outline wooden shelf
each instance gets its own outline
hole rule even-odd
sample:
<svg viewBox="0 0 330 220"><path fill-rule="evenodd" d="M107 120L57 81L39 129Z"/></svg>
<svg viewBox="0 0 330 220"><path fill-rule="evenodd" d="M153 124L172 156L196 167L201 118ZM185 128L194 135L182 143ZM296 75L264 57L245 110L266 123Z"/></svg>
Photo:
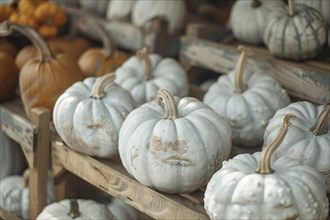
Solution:
<svg viewBox="0 0 330 220"><path fill-rule="evenodd" d="M35 108L31 110L32 115L31 120L27 119L20 98L16 98L4 103L0 103L0 120L1 130L12 139L21 145L29 166L29 201L29 214L31 219L35 219L45 206L46 204L47 180L50 138L49 133L50 111L44 108ZM1 210L0 217L5 219L9 219L5 210Z"/></svg>
<svg viewBox="0 0 330 220"><path fill-rule="evenodd" d="M57 140L52 142L52 153L53 169L55 181L55 187L57 192L67 192L61 195L57 194L58 199L64 199L69 191L59 188L65 185L56 185L56 182L62 182L55 180L62 177L63 173L68 171L93 185L107 193L121 200L142 212L156 219L209 219L203 206L203 202L204 190L202 189L190 194L167 194L158 192L142 185L129 175L121 163L119 158L112 160L102 160L78 153L70 149L61 142Z"/></svg>
<svg viewBox="0 0 330 220"><path fill-rule="evenodd" d="M330 57L326 60L311 60L303 62L295 62L273 57L264 47L259 47L246 45L251 48L254 54L247 62L246 68L253 71L258 71L272 76L279 81L289 94L291 96L302 100L306 100L318 104L324 104L330 102ZM187 64L198 67L205 68L220 74L225 74L234 69L240 53L236 50L238 44L234 43L226 44L198 38L200 31L188 27L189 33L193 33L193 34L181 37L180 61ZM195 25L195 29L200 29L203 27Z"/></svg>

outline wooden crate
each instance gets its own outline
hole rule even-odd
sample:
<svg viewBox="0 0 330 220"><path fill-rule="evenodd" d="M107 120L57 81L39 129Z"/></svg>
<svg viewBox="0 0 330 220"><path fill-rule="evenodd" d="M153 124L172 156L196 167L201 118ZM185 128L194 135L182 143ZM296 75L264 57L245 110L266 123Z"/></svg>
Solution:
<svg viewBox="0 0 330 220"><path fill-rule="evenodd" d="M300 100L306 100L318 104L324 104L330 102L330 55L329 50L324 52L323 56L317 59L300 62L295 62L282 59L276 58L269 53L265 47L246 45L253 50L254 56L247 60L246 68L253 71L258 71L262 73L271 75L281 83L291 97ZM185 64L208 69L220 74L225 74L234 69L240 53L236 50L238 43L234 41L215 42L205 39L212 36L213 30L200 24L189 24L187 28L187 35L181 37L180 62Z"/></svg>
<svg viewBox="0 0 330 220"><path fill-rule="evenodd" d="M74 190L73 184L68 176L69 172L79 177L114 197L118 198L140 211L156 219L209 219L203 206L203 198L205 189L201 189L191 194L171 194L161 193L142 185L129 175L121 163L120 159L106 160L97 159L83 154L78 153L68 148L62 141L57 140L52 142L52 153L53 169L57 201L68 198L75 194L72 190Z"/></svg>
<svg viewBox="0 0 330 220"><path fill-rule="evenodd" d="M12 139L20 144L28 163L29 171L29 215L31 219L35 219L45 206L46 205L47 185L48 168L49 160L50 138L49 126L50 118L50 113L48 109L42 108L36 108L32 109L32 120L27 119L20 99L18 98L0 104L0 120L1 130ZM8 214L5 210L1 210L0 215L1 218L8 219Z"/></svg>

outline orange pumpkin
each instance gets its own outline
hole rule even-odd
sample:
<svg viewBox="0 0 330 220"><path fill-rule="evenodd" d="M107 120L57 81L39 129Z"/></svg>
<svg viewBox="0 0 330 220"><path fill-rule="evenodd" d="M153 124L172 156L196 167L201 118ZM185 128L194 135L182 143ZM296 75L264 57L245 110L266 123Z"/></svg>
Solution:
<svg viewBox="0 0 330 220"><path fill-rule="evenodd" d="M60 50L64 51L70 55L77 61L81 54L89 48L92 47L92 44L87 40L81 37L76 37L72 38L68 37L63 37L61 38L54 38L49 40L48 42L51 47L52 48L56 48Z"/></svg>
<svg viewBox="0 0 330 220"><path fill-rule="evenodd" d="M5 24L2 23L0 29L3 30L1 33L7 32L7 35L15 31L19 32L31 40L36 48L38 48L40 55L29 60L21 69L19 77L19 86L21 94L21 98L27 115L29 118L31 115L30 110L35 107L46 107L52 112L53 108L58 97L70 86L77 81L83 80L85 76L79 68L76 62L68 55L64 54L53 55L46 41L33 29L29 27L16 24L15 23L5 22Z"/></svg>
<svg viewBox="0 0 330 220"><path fill-rule="evenodd" d="M13 97L15 95L15 91L18 85L18 76L19 72L11 55L1 50L0 53L0 70L1 68L0 75L0 102L1 102Z"/></svg>
<svg viewBox="0 0 330 220"><path fill-rule="evenodd" d="M9 55L13 58L16 56L17 52L17 50L15 46L5 39L0 39L0 51L1 51L8 54Z"/></svg>
<svg viewBox="0 0 330 220"><path fill-rule="evenodd" d="M93 24L96 29L102 40L103 48L94 47L89 49L82 54L79 58L78 62L79 66L84 73L88 76L101 76L108 73L112 72L124 62L129 58L129 54L123 51L120 51L116 49L109 35L102 25L94 19L90 18L85 22L93 22Z"/></svg>
<svg viewBox="0 0 330 220"><path fill-rule="evenodd" d="M0 4L0 22L2 22L8 19L10 16L15 10L14 6L9 4Z"/></svg>

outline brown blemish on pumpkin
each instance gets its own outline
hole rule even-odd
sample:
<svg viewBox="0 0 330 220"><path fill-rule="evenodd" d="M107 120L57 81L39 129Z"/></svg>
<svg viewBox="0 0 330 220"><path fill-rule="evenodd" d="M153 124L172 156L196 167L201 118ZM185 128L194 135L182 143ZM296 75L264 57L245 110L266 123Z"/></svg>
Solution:
<svg viewBox="0 0 330 220"><path fill-rule="evenodd" d="M103 127L103 125L101 124L91 124L86 126L88 127L86 128L91 129L98 129Z"/></svg>
<svg viewBox="0 0 330 220"><path fill-rule="evenodd" d="M164 162L171 165L189 166L193 165L191 164L193 163L189 160L185 158L183 158L179 156L172 156L168 158L163 160L163 162Z"/></svg>
<svg viewBox="0 0 330 220"><path fill-rule="evenodd" d="M176 140L175 142L167 141L163 141L160 137L154 136L152 136L151 139L150 143L150 147L151 153L156 153L156 151L164 151L162 152L174 151L178 153L178 154L182 154L186 152L187 152L187 148L188 148L186 140Z"/></svg>

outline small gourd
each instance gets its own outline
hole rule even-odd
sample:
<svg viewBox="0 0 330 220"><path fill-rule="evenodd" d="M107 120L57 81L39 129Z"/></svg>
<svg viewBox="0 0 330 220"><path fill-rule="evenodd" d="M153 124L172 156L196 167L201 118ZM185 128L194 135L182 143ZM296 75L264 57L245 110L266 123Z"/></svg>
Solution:
<svg viewBox="0 0 330 220"><path fill-rule="evenodd" d="M84 73L88 76L101 76L108 73L113 72L117 68L125 61L129 58L129 54L123 51L117 49L114 43L111 39L109 33L105 29L101 23L95 19L91 18L86 19L85 23L92 22L102 41L103 46L102 48L98 47L94 47L90 48L82 53L78 60L79 66Z"/></svg>
<svg viewBox="0 0 330 220"><path fill-rule="evenodd" d="M277 10L271 13L268 18L263 37L265 43L270 53L277 57L295 60L304 60L316 57L320 52L325 44L327 39L327 27L324 20L317 10L304 4L295 4L295 0L289 0L289 7Z"/></svg>
<svg viewBox="0 0 330 220"><path fill-rule="evenodd" d="M257 72L252 72L244 69L244 64L247 56L253 55L251 51L243 46L239 46L238 49L241 53L238 61L235 70L230 71L227 75L223 75L219 77L217 82L212 85L204 96L203 101L216 111L219 114L227 119L232 128L233 134L233 142L236 144L247 147L260 147L263 141L263 135L268 122L277 110L289 104L290 100L286 92L274 78L268 75Z"/></svg>
<svg viewBox="0 0 330 220"><path fill-rule="evenodd" d="M115 74L111 73L100 77L91 77L87 78L82 82L77 82L67 89L58 99L55 105L53 115L53 120L56 130L61 138L64 140L69 147L77 151L93 156L107 158L111 158L118 155L118 137L121 126L128 113L134 109L135 105L134 101L129 92L114 83Z"/></svg>
<svg viewBox="0 0 330 220"><path fill-rule="evenodd" d="M106 18L109 20L116 19L124 19L129 18L132 12L132 10L136 1L137 0L126 0L124 1L110 0L110 2L109 2L106 14Z"/></svg>
<svg viewBox="0 0 330 220"><path fill-rule="evenodd" d="M275 152L276 157L287 156L299 161L302 163L313 167L321 173L326 181L327 188L327 192L330 192L330 115L330 104L316 106L308 101L302 101L293 103L277 111L273 118L269 122L266 128L264 136L264 141L267 145L274 140L276 134L280 128L282 119L288 114L291 114L296 116L293 120L286 136Z"/></svg>
<svg viewBox="0 0 330 220"><path fill-rule="evenodd" d="M222 168L214 174L207 185L204 197L204 207L211 219L299 219L315 219L324 220L328 217L329 205L325 188L325 183L319 172L312 167L300 164L299 162L288 157L281 157L275 161L272 157L273 153L285 137L289 127L293 127L292 123L293 115L286 115L283 120L281 127L275 139L261 152L254 153L253 155L247 154L242 154L238 155L232 159L224 162Z"/></svg>
<svg viewBox="0 0 330 220"><path fill-rule="evenodd" d="M154 99L156 97L158 89L164 88L176 96L183 97L188 95L189 89L187 74L179 62L172 58L163 58L157 54L149 54L147 48L143 48L137 52L136 56L132 56L116 70L116 82L131 93L138 107L139 106Z"/></svg>
<svg viewBox="0 0 330 220"><path fill-rule="evenodd" d="M170 0L172 1L166 0L167 1L161 0L152 0L154 1L146 0L136 0L132 12L132 23L139 27L143 27L151 20L157 17L164 17L168 22L169 26L168 31L170 34L174 34L183 31L186 20L187 12L186 2L183 0Z"/></svg>
<svg viewBox="0 0 330 220"><path fill-rule="evenodd" d="M0 180L5 177L13 175L17 175L23 172L23 169L26 168L26 165L24 156L20 146L17 142L14 141L1 131L0 132Z"/></svg>
<svg viewBox="0 0 330 220"><path fill-rule="evenodd" d="M27 169L23 174L23 176L18 175L10 176L4 178L0 180L0 207L11 213L24 219L29 219L29 188L28 186L29 172ZM47 189L47 204L51 203L55 201L54 189L53 180L49 174L48 178Z"/></svg>
<svg viewBox="0 0 330 220"><path fill-rule="evenodd" d="M37 216L37 220L44 220L48 219L55 220L97 220L95 219L104 220L112 220L117 219L109 211L104 204L98 203L92 200L76 199L66 199L61 201L50 204L44 208L42 212Z"/></svg>
<svg viewBox="0 0 330 220"><path fill-rule="evenodd" d="M81 71L76 62L68 55L64 53L54 56L48 45L38 33L30 27L24 26L9 22L4 22L0 24L0 35L9 35L16 31L19 32L30 39L39 52L39 56L31 59L24 65L20 71L19 78L19 86L22 100L26 114L30 119L30 110L35 107L43 107L47 108L52 112L53 108L58 97L70 86L75 82L84 79L85 75Z"/></svg>
<svg viewBox="0 0 330 220"><path fill-rule="evenodd" d="M221 162L229 157L231 149L231 131L230 127L223 117L214 112L211 108L195 98L187 97L180 99L174 96L165 89L160 89L155 100L145 104L137 108L130 113L125 120L119 134L119 140L118 147L121 160L128 173L144 185L168 193L187 193L192 192L203 186L205 186L211 177L221 166Z"/></svg>
<svg viewBox="0 0 330 220"><path fill-rule="evenodd" d="M271 0L273 1L265 0L237 0L232 7L230 15L230 26L233 32L233 34L238 40L249 43L254 44L259 44L263 43L263 33L266 25L266 21L270 12L286 6L282 0Z"/></svg>

